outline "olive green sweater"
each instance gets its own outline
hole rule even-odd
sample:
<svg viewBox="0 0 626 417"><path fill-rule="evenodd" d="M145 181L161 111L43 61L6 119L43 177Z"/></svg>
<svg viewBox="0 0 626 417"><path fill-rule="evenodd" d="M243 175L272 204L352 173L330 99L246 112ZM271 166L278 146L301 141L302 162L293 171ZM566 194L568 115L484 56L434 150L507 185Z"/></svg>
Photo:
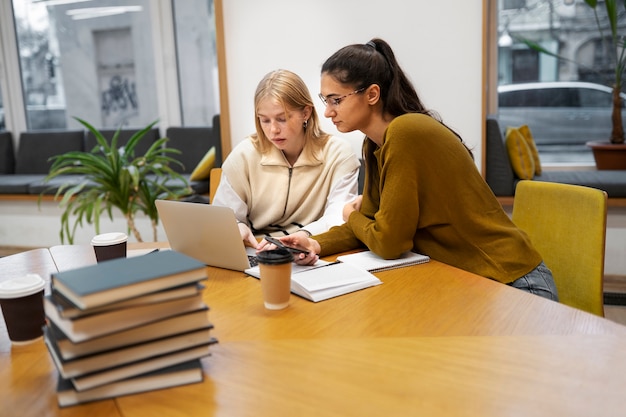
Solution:
<svg viewBox="0 0 626 417"><path fill-rule="evenodd" d="M332 254L365 246L384 258L395 258L405 251L411 250L428 255L433 259L505 283L509 283L533 270L541 261L541 256L532 246L526 234L515 227L478 171L474 162L461 142L451 131L431 117L418 114L405 114L394 119L387 128L382 146L375 151L377 165L366 168L375 170L373 183L366 180L361 210L352 213L347 222L315 237L321 246L321 256Z"/></svg>

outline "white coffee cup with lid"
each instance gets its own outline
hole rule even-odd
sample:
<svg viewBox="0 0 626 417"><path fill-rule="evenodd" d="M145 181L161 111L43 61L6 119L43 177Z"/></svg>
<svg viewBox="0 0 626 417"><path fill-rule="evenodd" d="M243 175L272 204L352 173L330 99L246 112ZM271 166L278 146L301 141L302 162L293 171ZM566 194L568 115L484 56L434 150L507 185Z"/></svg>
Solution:
<svg viewBox="0 0 626 417"><path fill-rule="evenodd" d="M101 262L112 259L126 257L127 253L127 243L128 237L125 233L119 232L112 232L97 235L92 238L91 245L93 246L97 261Z"/></svg>
<svg viewBox="0 0 626 417"><path fill-rule="evenodd" d="M45 323L45 315L43 305L43 298L45 287L45 281L37 274L27 274L20 277L0 281L0 305L6 325L9 338L12 342L17 344L30 342L39 339L43 334L43 327Z"/></svg>

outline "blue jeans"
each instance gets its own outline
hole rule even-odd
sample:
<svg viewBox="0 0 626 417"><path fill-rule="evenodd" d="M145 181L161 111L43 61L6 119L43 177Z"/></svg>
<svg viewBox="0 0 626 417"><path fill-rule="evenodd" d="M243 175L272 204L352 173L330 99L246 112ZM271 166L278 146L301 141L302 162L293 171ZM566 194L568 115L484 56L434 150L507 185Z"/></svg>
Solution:
<svg viewBox="0 0 626 417"><path fill-rule="evenodd" d="M558 302L558 294L552 274L550 270L543 261L538 266L527 274L508 284L508 285L521 290Z"/></svg>

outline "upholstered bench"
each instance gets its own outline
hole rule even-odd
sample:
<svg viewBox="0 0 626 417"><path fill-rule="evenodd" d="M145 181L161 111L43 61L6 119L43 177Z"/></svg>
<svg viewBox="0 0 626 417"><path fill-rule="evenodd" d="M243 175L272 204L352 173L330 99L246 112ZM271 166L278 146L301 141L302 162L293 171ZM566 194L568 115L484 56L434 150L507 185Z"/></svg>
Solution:
<svg viewBox="0 0 626 417"><path fill-rule="evenodd" d="M78 175L68 175L56 177L49 181L44 181L52 164L51 157L70 151L89 151L95 147L97 143L92 133L81 130L56 130L54 131L28 131L21 134L17 151L15 151L12 133L8 131L0 132L0 194L3 200L29 195L36 199L42 194L54 195L62 184L82 182L83 177ZM180 161L183 165L173 164L172 169L185 177L195 194L202 195L209 193L209 171L213 166L220 167L222 162L220 123L219 115L213 117L213 126L191 127L169 127L165 133L169 139L165 146L179 150L180 154L169 155ZM159 129L153 128L138 144L136 150L138 154L144 153L160 136ZM135 129L122 129L118 137L118 145L124 145L136 131ZM111 140L116 130L99 130L107 140ZM166 179L168 181L183 182L176 179Z"/></svg>
<svg viewBox="0 0 626 417"><path fill-rule="evenodd" d="M503 132L496 117L490 116L486 122L486 167L485 178L495 195L499 197L507 197L509 201L514 196L516 184L521 178L514 171L506 146ZM609 199L609 204L618 205L626 205L626 171L616 170L561 170L557 171L541 169L541 175L533 175L531 180L540 181L555 182L587 186L600 189L607 192Z"/></svg>

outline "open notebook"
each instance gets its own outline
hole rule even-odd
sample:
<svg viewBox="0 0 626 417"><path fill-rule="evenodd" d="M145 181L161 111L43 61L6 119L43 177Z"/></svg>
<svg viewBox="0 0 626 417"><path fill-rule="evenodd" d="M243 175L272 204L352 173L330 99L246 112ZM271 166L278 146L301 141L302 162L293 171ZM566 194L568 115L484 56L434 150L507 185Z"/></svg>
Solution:
<svg viewBox="0 0 626 417"><path fill-rule="evenodd" d="M429 262L430 260L429 256L409 251L405 252L398 259L384 259L370 251L364 251L346 255L338 256L336 260L346 263L357 265L371 272L377 272L397 268L425 263Z"/></svg>
<svg viewBox="0 0 626 417"><path fill-rule="evenodd" d="M316 264L312 266L301 266L292 262L292 270L291 291L295 294L312 301L317 302L349 293L366 288L382 284L382 281L366 270L360 267L347 263L318 260ZM259 278L260 274L259 266L245 271L249 275Z"/></svg>
<svg viewBox="0 0 626 417"><path fill-rule="evenodd" d="M371 273L385 270L429 262L430 258L425 255L409 252L404 253L398 259L386 260L369 251L365 251L357 253L339 256L336 262L330 262L319 260L314 266L303 266L292 263L292 283L291 288L292 292L312 301L317 302L366 288L382 284L380 280ZM259 277L259 270L257 266L252 270L244 271L252 276Z"/></svg>

